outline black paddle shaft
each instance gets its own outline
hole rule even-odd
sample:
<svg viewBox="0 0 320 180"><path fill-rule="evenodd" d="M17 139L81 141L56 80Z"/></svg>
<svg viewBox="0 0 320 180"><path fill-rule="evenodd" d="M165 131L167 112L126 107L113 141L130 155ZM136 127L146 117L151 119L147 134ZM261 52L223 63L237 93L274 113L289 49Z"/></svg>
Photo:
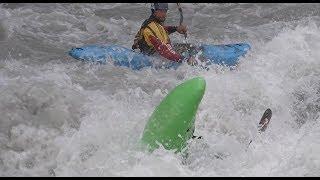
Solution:
<svg viewBox="0 0 320 180"><path fill-rule="evenodd" d="M179 9L180 17L180 25L182 25L183 21L183 14L181 6L180 8L180 3L177 3L178 9ZM187 37L187 35L186 31L184 35L185 37L186 39Z"/></svg>

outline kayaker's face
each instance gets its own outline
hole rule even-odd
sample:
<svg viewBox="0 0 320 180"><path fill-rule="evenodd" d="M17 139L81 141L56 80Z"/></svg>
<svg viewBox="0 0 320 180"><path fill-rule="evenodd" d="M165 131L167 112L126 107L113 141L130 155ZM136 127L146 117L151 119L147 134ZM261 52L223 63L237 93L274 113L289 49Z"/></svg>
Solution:
<svg viewBox="0 0 320 180"><path fill-rule="evenodd" d="M166 19L167 14L167 10L156 10L154 13L155 17L161 22L164 22Z"/></svg>

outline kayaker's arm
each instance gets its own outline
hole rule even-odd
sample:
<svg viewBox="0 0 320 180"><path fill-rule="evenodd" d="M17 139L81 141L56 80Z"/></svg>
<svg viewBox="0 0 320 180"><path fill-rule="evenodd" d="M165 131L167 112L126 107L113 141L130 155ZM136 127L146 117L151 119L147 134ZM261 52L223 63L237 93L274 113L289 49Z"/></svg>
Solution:
<svg viewBox="0 0 320 180"><path fill-rule="evenodd" d="M171 34L177 31L177 26L163 26L164 28L168 33L169 34Z"/></svg>
<svg viewBox="0 0 320 180"><path fill-rule="evenodd" d="M180 33L181 34L186 34L187 32L187 27L184 25L181 25L177 26L163 26L164 28L168 33L169 34L176 32Z"/></svg>
<svg viewBox="0 0 320 180"><path fill-rule="evenodd" d="M162 42L157 38L151 35L149 37L150 42L151 42L158 53L162 56L170 60L177 62L182 62L183 56L173 50L170 44L165 44Z"/></svg>

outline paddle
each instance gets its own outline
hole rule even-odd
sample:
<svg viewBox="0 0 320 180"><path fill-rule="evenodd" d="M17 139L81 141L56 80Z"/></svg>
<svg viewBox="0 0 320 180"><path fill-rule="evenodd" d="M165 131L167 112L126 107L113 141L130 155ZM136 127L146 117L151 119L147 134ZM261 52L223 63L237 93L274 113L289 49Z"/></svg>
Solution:
<svg viewBox="0 0 320 180"><path fill-rule="evenodd" d="M180 23L178 24L182 25L183 21L183 14L182 9L180 5L180 3L177 3L178 8L180 15ZM185 35L185 40L187 38L187 34L185 31L184 37Z"/></svg>
<svg viewBox="0 0 320 180"><path fill-rule="evenodd" d="M183 19L183 13L182 9L180 5L180 3L175 3L177 4L180 15L180 20L179 24L182 25L183 21L184 17ZM183 44L179 44L182 46L190 46L189 42L188 44L187 41L187 32L184 33L185 40ZM201 68L204 69L208 71L210 69L206 66L200 65ZM197 64L196 64L194 65L199 65Z"/></svg>
<svg viewBox="0 0 320 180"><path fill-rule="evenodd" d="M258 126L258 133L261 133L265 131L270 121L272 116L272 112L270 108L269 108L264 112L263 116L262 116ZM254 139L251 139L247 147L247 151L250 145L253 140Z"/></svg>

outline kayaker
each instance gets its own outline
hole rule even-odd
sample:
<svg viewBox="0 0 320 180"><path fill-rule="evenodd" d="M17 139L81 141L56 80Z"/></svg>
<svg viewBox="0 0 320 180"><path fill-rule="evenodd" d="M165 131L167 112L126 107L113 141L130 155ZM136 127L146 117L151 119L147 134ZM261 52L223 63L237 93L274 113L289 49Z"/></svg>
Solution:
<svg viewBox="0 0 320 180"><path fill-rule="evenodd" d="M167 59L177 62L182 62L187 60L188 64L195 65L196 61L193 57L187 58L182 55L174 50L170 41L169 34L176 32L183 34L187 33L187 28L184 24L177 26L165 26L164 23L166 19L168 8L168 3L152 3L151 8L151 15L148 19L144 21L140 29L136 35L132 47L133 50L140 49L140 52L147 55L152 55L158 52L162 56Z"/></svg>

